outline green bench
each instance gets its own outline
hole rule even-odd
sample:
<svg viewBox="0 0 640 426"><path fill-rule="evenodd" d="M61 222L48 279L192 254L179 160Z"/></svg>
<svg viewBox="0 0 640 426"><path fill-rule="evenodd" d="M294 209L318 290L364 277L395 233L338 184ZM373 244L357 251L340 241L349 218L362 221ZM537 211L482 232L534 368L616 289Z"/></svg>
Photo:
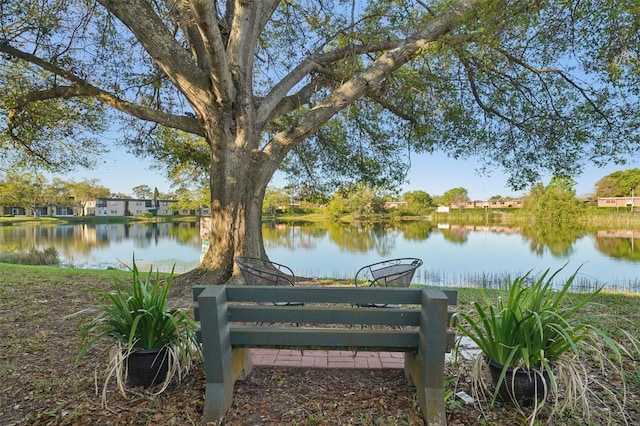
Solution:
<svg viewBox="0 0 640 426"><path fill-rule="evenodd" d="M205 374L207 379L203 421L219 421L232 404L234 381L246 378L252 369L251 348L310 349L405 352L404 370L407 377L416 387L419 404L427 425L446 425L444 399L444 373L445 353L455 345L455 333L449 326L452 313L447 307L456 304L457 292L432 288L418 288L270 286L211 286L194 286L195 317L200 323L199 338L202 344ZM402 308L355 307L367 304L399 304ZM301 304L295 306L283 306L267 302L280 302L293 301Z"/></svg>

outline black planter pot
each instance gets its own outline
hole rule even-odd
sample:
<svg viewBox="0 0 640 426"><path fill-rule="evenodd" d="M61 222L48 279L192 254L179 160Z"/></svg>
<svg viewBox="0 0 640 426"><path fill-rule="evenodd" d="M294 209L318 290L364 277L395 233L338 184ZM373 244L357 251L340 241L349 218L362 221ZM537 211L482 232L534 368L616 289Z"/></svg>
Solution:
<svg viewBox="0 0 640 426"><path fill-rule="evenodd" d="M165 379L168 371L168 351L166 347L161 349L143 350L134 350L127 356L125 360L127 375L127 384L130 386L150 386L154 384L162 383Z"/></svg>
<svg viewBox="0 0 640 426"><path fill-rule="evenodd" d="M522 406L529 406L544 399L549 393L550 383L547 371L542 368L536 369L514 368L508 368L498 391L498 395L505 401L512 401L517 403ZM503 369L503 366L490 360L487 360L491 376L496 386Z"/></svg>

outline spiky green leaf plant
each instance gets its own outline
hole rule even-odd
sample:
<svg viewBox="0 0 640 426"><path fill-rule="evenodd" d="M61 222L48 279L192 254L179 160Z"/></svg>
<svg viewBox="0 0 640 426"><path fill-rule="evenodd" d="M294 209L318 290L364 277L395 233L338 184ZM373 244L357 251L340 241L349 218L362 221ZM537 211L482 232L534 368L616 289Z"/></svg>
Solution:
<svg viewBox="0 0 640 426"><path fill-rule="evenodd" d="M581 342L597 340L606 347L615 358L620 359L622 352L628 353L622 346L580 315L580 311L601 292L602 287L585 295L576 303L571 303L566 297L580 268L573 273L559 288L554 287L555 279L564 267L551 274L549 268L535 280L530 279L531 271L507 284L496 303L483 291L481 302L473 302L471 312L457 312L457 330L472 340L482 351L483 357L503 367L497 381L491 402L495 401L503 382L508 386L507 371L521 369L534 370L548 377L549 386L545 386L544 395L553 395L558 402L558 382L560 381L567 397L563 402L563 409L578 401L584 392L588 380L583 379L586 373L576 364L578 355L584 348ZM486 364L482 359L476 365Z"/></svg>
<svg viewBox="0 0 640 426"><path fill-rule="evenodd" d="M162 392L176 374L180 380L183 371L191 367L193 361L201 356L197 338L197 324L186 310L168 307L168 293L173 281L174 269L163 280L158 270L154 275L152 267L145 276L139 270L133 258L131 282L123 282L115 280L110 290L95 290L102 300L96 305L79 313L91 313L96 314L80 325L81 335L78 359L82 356L101 339L112 339L116 345L117 350L113 351L109 364L109 378L115 375L120 389L124 392L124 376L126 372L122 366L127 354L136 350L144 350L168 348L169 372L161 390Z"/></svg>

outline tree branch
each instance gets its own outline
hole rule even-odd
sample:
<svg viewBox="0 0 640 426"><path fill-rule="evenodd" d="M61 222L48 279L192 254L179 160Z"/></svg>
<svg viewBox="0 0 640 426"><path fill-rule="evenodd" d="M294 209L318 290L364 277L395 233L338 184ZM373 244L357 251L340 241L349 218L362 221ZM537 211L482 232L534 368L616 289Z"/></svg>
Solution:
<svg viewBox="0 0 640 426"><path fill-rule="evenodd" d="M612 129L613 125L609 119L607 114L602 111L595 102L588 94L586 90L576 82L562 70L550 68L545 68L537 69L520 58L513 55L503 49L499 49L500 54L501 53L510 60L533 73L540 77L542 74L549 73L557 74L566 82L577 90L580 94L591 106L595 112L599 115L606 121L608 126Z"/></svg>
<svg viewBox="0 0 640 426"><path fill-rule="evenodd" d="M189 133L204 136L203 130L199 122L196 118L171 114L138 105L124 100L113 94L96 87L74 74L36 56L14 48L6 43L0 43L0 51L13 57L21 59L38 66L47 71L62 77L72 84L68 86L58 86L43 90L29 92L17 99L17 109L31 102L55 99L69 99L75 97L91 97L122 112L132 115L143 120L154 122L169 127L174 127Z"/></svg>
<svg viewBox="0 0 640 426"><path fill-rule="evenodd" d="M327 69L327 66L337 61L345 58L351 56L369 53L379 52L400 46L405 42L402 40L389 40L380 42L358 45L350 45L328 52L318 53L310 56L309 58L298 65L277 84L272 88L259 105L257 115L258 128L263 128L269 120L278 115L273 111L276 109L282 109L280 103L290 90L304 78L314 72L321 72Z"/></svg>
<svg viewBox="0 0 640 426"><path fill-rule="evenodd" d="M234 98L235 90L232 77L229 68L228 58L226 54L224 38L220 30L217 11L214 7L216 2L209 2L194 0L189 0L189 9L193 15L202 42L204 46L204 54L211 70L208 76L211 80L217 103L225 103L229 102Z"/></svg>
<svg viewBox="0 0 640 426"><path fill-rule="evenodd" d="M211 100L211 90L209 76L205 75L197 66L192 57L175 39L162 20L154 11L151 3L145 0L98 0L107 10L115 15L136 37L160 67L177 87L181 90L194 106L201 105Z"/></svg>
<svg viewBox="0 0 640 426"><path fill-rule="evenodd" d="M521 123L518 123L503 114L498 110L484 103L479 94L476 83L475 78L475 73L472 68L468 61L461 58L461 63L463 64L472 95L474 99L480 108L486 112L507 122L521 129Z"/></svg>
<svg viewBox="0 0 640 426"><path fill-rule="evenodd" d="M403 41L397 41L398 47L385 52L366 69L345 82L322 100L317 105L301 116L296 126L292 126L274 136L264 148L264 153L280 161L292 147L307 137L319 128L334 115L382 81L412 58L422 49L454 28L460 15L480 3L480 0L461 0L450 8L448 12L439 17L432 20L413 35ZM273 171L265 170L266 174Z"/></svg>

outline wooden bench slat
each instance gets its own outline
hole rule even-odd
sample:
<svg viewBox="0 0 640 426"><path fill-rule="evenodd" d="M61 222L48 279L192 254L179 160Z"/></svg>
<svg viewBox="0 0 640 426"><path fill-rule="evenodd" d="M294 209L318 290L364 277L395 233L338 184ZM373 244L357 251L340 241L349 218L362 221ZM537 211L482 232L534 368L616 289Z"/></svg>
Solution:
<svg viewBox="0 0 640 426"><path fill-rule="evenodd" d="M420 290L401 292L394 288L366 288L344 287L314 287L300 286L278 287L277 291L270 290L264 286L239 286L228 289L227 296L229 301L262 302L279 302L283 300L310 303L363 303L367 302L376 303L403 304L420 304Z"/></svg>
<svg viewBox="0 0 640 426"><path fill-rule="evenodd" d="M227 287L227 298L230 302L234 301L253 302L271 302L292 301L308 303L345 303L349 304L362 303L391 304L414 304L419 305L421 301L422 288L394 288L372 287L341 287L325 286L321 287L301 286L280 286L276 287L248 285L244 286L233 286ZM447 290L445 293L449 299L449 305L456 304L456 292Z"/></svg>
<svg viewBox="0 0 640 426"><path fill-rule="evenodd" d="M416 326L420 325L420 312L415 309L398 309L337 307L313 307L307 306L299 307L287 306L229 305L229 322L260 322L283 323L332 324L347 324L356 326L363 325Z"/></svg>
<svg viewBox="0 0 640 426"><path fill-rule="evenodd" d="M346 350L396 351L398 352L413 351L417 349L419 338L419 330L388 330L321 328L289 327L233 326L231 330L231 345L239 347L283 347L309 349L324 349L340 347Z"/></svg>

